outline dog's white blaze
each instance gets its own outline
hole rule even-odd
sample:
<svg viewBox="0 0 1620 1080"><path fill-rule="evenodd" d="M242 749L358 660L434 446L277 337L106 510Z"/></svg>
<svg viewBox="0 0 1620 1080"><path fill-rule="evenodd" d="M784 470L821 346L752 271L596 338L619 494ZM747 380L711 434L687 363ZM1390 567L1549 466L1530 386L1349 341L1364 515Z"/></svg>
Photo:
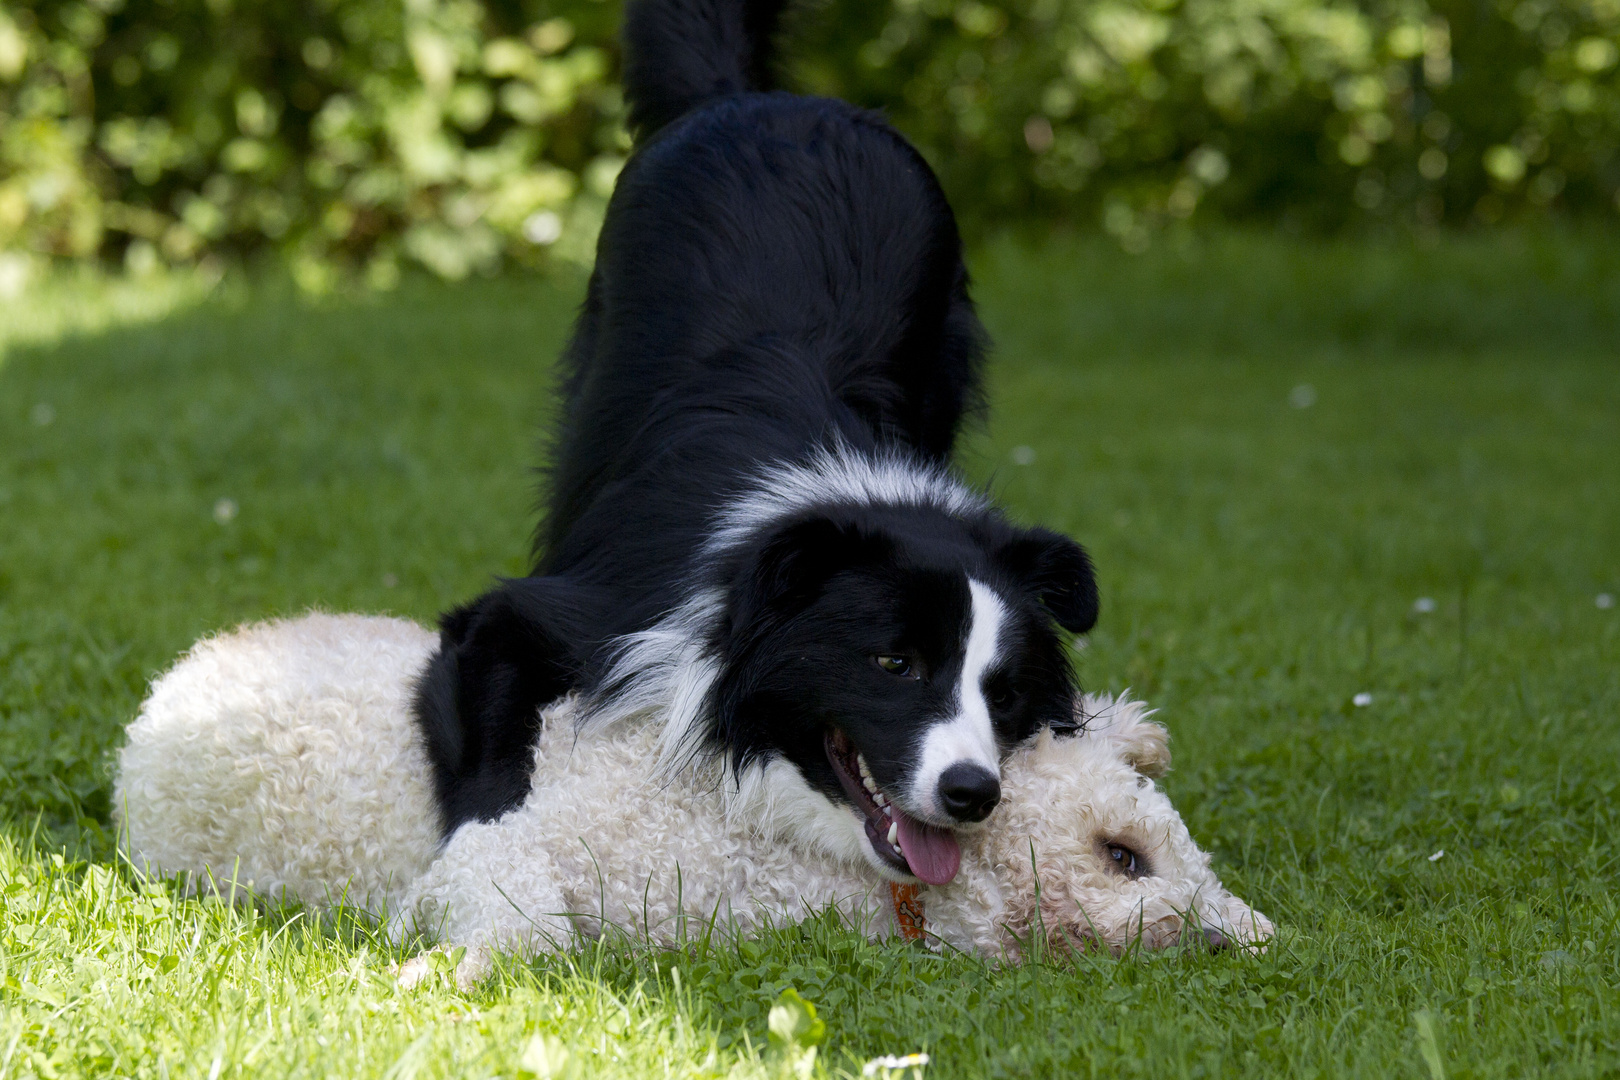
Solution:
<svg viewBox="0 0 1620 1080"><path fill-rule="evenodd" d="M998 657L1000 629L1006 617L1006 607L991 587L969 578L970 601L969 626L961 675L956 694L956 713L949 719L937 722L927 730L911 788L911 804L940 823L951 820L938 795L939 780L945 770L958 763L976 764L998 775L999 758L993 726L982 684L984 676Z"/></svg>

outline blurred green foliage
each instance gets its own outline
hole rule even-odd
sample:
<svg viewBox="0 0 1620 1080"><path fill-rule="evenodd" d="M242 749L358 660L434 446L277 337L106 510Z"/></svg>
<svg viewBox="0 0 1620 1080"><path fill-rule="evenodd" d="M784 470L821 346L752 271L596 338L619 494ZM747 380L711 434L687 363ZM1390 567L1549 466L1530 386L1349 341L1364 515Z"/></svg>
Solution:
<svg viewBox="0 0 1620 1080"><path fill-rule="evenodd" d="M1320 230L1376 219L1426 227L1564 212L1591 218L1620 210L1620 0L832 0L802 7L790 34L797 83L885 110L934 162L965 219L977 224L1049 219L1101 225L1130 250L1185 218L1265 219ZM0 293L39 256L120 258L134 270L275 248L286 254L300 283L319 290L346 267L386 286L410 260L452 279L512 262L587 261L603 205L627 149L616 82L618 3L596 0L0 0Z"/></svg>
<svg viewBox="0 0 1620 1080"><path fill-rule="evenodd" d="M341 266L362 270L374 284L390 284L407 258L452 279L511 260L532 262L554 248L585 258L626 146L616 122L622 101L610 78L613 58L593 41L611 41L618 12L603 4L584 4L574 18L552 16L518 0L27 0L0 4L0 248L61 256L119 255L133 270L273 246L287 253L299 283L319 290Z"/></svg>
<svg viewBox="0 0 1620 1080"><path fill-rule="evenodd" d="M835 13L806 22L805 79L817 89L890 110L901 127L925 148L960 208L983 219L1076 218L1099 223L1129 248L1146 244L1155 229L1192 216L1277 220L1311 229L1335 228L1372 217L1428 226L1534 215L1551 209L1612 216L1620 205L1620 2L1613 0L1184 0L834 0Z"/></svg>

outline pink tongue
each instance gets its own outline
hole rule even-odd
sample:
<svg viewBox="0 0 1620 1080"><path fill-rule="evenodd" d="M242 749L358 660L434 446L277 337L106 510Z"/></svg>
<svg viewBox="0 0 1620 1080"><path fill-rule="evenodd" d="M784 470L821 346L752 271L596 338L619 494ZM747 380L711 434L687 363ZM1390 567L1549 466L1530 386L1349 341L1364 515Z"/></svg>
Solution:
<svg viewBox="0 0 1620 1080"><path fill-rule="evenodd" d="M942 885L951 881L958 871L961 859L959 844L952 832L918 822L896 808L895 819L898 825L898 841L904 856L914 875L930 885Z"/></svg>

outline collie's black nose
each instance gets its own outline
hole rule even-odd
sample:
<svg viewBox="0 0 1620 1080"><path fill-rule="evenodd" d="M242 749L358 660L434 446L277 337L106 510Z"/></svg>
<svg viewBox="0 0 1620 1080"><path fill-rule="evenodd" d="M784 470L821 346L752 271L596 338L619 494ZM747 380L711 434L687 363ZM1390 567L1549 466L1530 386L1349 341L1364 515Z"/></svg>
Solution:
<svg viewBox="0 0 1620 1080"><path fill-rule="evenodd" d="M944 809L960 822L976 822L984 820L998 804L1001 794L998 776L980 766L967 763L957 763L944 770L939 783L939 796Z"/></svg>

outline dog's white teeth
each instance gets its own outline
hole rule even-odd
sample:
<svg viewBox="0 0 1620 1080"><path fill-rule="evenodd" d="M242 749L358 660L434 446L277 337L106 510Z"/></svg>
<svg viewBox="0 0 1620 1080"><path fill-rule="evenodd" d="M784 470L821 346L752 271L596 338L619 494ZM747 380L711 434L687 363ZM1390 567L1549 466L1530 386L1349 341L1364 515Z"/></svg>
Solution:
<svg viewBox="0 0 1620 1080"><path fill-rule="evenodd" d="M863 755L857 754L857 760L859 772L864 781L871 782L872 775Z"/></svg>
<svg viewBox="0 0 1620 1080"><path fill-rule="evenodd" d="M877 794L879 790L873 778L865 775L862 779L862 784L869 793Z"/></svg>
<svg viewBox="0 0 1620 1080"><path fill-rule="evenodd" d="M873 801L881 808L886 808L887 804L887 800L880 790L876 789L875 784L871 789L873 796Z"/></svg>
<svg viewBox="0 0 1620 1080"><path fill-rule="evenodd" d="M903 852L898 844L891 844L892 849L895 854L903 857Z"/></svg>
<svg viewBox="0 0 1620 1080"><path fill-rule="evenodd" d="M892 846L897 845L898 833L898 823L891 820L886 838L888 843Z"/></svg>

